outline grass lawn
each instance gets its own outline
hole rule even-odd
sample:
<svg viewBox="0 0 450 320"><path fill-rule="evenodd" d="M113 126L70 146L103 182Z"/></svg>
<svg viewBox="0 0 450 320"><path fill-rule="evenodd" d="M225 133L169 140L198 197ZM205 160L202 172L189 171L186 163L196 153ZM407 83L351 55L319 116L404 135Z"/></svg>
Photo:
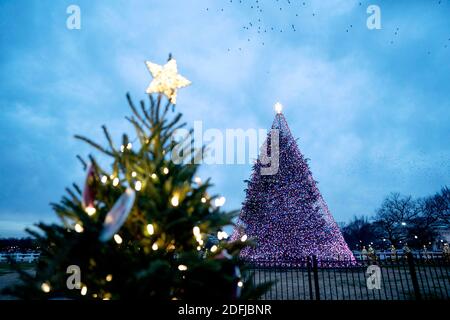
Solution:
<svg viewBox="0 0 450 320"><path fill-rule="evenodd" d="M0 263L0 276L10 273L16 272L15 271L11 264L7 263ZM18 263L17 266L22 270L29 270L34 268L35 264L33 263Z"/></svg>

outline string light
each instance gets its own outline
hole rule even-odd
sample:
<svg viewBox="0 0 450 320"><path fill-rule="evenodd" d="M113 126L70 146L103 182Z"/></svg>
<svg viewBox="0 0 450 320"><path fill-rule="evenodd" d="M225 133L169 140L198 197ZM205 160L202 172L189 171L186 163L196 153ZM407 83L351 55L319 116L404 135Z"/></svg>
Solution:
<svg viewBox="0 0 450 320"><path fill-rule="evenodd" d="M158 246L156 242L152 245L152 250L157 251L158 250Z"/></svg>
<svg viewBox="0 0 450 320"><path fill-rule="evenodd" d="M130 150L132 149L132 143L128 143L127 145L127 149Z"/></svg>
<svg viewBox="0 0 450 320"><path fill-rule="evenodd" d="M103 175L101 179L101 181L103 184L107 184L106 183L108 179L109 178L105 175Z"/></svg>
<svg viewBox="0 0 450 320"><path fill-rule="evenodd" d="M121 145L120 150L122 153L124 152L125 148L125 146L123 145Z"/></svg>
<svg viewBox="0 0 450 320"><path fill-rule="evenodd" d="M87 293L87 288L88 287L84 286L82 287L80 292L82 296L85 296Z"/></svg>
<svg viewBox="0 0 450 320"><path fill-rule="evenodd" d="M114 237L114 239L117 244L121 244L123 241L122 237L118 234L115 234Z"/></svg>
<svg viewBox="0 0 450 320"><path fill-rule="evenodd" d="M151 176L152 179L157 179L157 176L154 172Z"/></svg>
<svg viewBox="0 0 450 320"><path fill-rule="evenodd" d="M108 274L105 279L106 279L107 282L111 282L113 278L112 274Z"/></svg>
<svg viewBox="0 0 450 320"><path fill-rule="evenodd" d="M275 102L274 108L277 114L283 113L282 112L283 107L281 103L277 102L276 104Z"/></svg>
<svg viewBox="0 0 450 320"><path fill-rule="evenodd" d="M169 169L166 167L164 167L163 170L163 174L167 175L169 173Z"/></svg>
<svg viewBox="0 0 450 320"><path fill-rule="evenodd" d="M85 230L84 229L81 224L77 224L79 223L75 224L74 228L77 233L81 233Z"/></svg>
<svg viewBox="0 0 450 320"><path fill-rule="evenodd" d="M171 204L175 207L177 207L179 204L179 199L178 195L174 195L171 199Z"/></svg>
<svg viewBox="0 0 450 320"><path fill-rule="evenodd" d="M224 205L226 200L225 197L221 196L223 197L216 198L214 201L214 203L216 207L220 207Z"/></svg>
<svg viewBox="0 0 450 320"><path fill-rule="evenodd" d="M142 187L142 185L141 181L136 181L135 185L135 189L136 191L140 191Z"/></svg>
<svg viewBox="0 0 450 320"><path fill-rule="evenodd" d="M244 282L240 281L237 283L238 287L243 287L243 283Z"/></svg>
<svg viewBox="0 0 450 320"><path fill-rule="evenodd" d="M131 174L132 177L136 177L137 175L137 174L134 170Z"/></svg>
<svg viewBox="0 0 450 320"><path fill-rule="evenodd" d="M204 197L202 197L201 200L202 203L206 203L207 199Z"/></svg>
<svg viewBox="0 0 450 320"><path fill-rule="evenodd" d="M186 271L187 270L187 266L186 265L182 265L182 264L178 266L178 270L182 271Z"/></svg>
<svg viewBox="0 0 450 320"><path fill-rule="evenodd" d="M245 242L248 238L248 236L244 234L241 238L240 240L243 242Z"/></svg>
<svg viewBox="0 0 450 320"><path fill-rule="evenodd" d="M202 181L200 177L196 176L194 179L194 182L199 185L200 185Z"/></svg>
<svg viewBox="0 0 450 320"><path fill-rule="evenodd" d="M226 239L228 238L228 234L224 231L218 231L217 236L218 240Z"/></svg>
<svg viewBox="0 0 450 320"><path fill-rule="evenodd" d="M195 237L197 237L201 235L200 230L201 229L197 226L196 226L194 227L193 228L193 233Z"/></svg>
<svg viewBox="0 0 450 320"><path fill-rule="evenodd" d="M90 216L94 215L96 212L96 208L91 206L85 208L86 213Z"/></svg>
<svg viewBox="0 0 450 320"><path fill-rule="evenodd" d="M215 245L213 245L210 249L210 251L214 253L215 252L217 251L218 247Z"/></svg>
<svg viewBox="0 0 450 320"><path fill-rule="evenodd" d="M201 250L201 246L197 246L197 251L200 251Z"/></svg>
<svg viewBox="0 0 450 320"><path fill-rule="evenodd" d="M147 226L147 230L150 235L153 235L154 233L154 228L153 224L148 224Z"/></svg>
<svg viewBox="0 0 450 320"><path fill-rule="evenodd" d="M118 177L115 177L113 180L113 186L115 187L119 184L119 180L120 181Z"/></svg>
<svg viewBox="0 0 450 320"><path fill-rule="evenodd" d="M45 282L41 284L41 290L46 293L49 293L51 290L50 284L47 282Z"/></svg>

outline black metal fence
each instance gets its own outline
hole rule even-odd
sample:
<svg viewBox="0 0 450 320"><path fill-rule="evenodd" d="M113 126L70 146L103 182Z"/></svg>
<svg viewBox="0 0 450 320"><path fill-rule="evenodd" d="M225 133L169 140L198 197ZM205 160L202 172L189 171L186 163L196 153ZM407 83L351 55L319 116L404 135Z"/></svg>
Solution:
<svg viewBox="0 0 450 320"><path fill-rule="evenodd" d="M273 300L414 300L437 299L450 299L450 259L441 255L431 254L410 254L395 256L387 254L356 257L356 260L319 260L314 257L293 261L260 261L248 262L249 271L253 274L253 283L273 282L272 288L261 298Z"/></svg>

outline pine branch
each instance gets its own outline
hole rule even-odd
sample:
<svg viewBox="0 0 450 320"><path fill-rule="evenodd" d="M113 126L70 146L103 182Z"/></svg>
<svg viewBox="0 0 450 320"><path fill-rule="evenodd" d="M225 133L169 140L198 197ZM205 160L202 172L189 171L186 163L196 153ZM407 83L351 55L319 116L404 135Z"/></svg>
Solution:
<svg viewBox="0 0 450 320"><path fill-rule="evenodd" d="M102 128L105 136L108 142L109 146L110 147L113 154L117 154L117 151L115 150L113 142L111 137L108 131L108 130L105 125L102 125Z"/></svg>
<svg viewBox="0 0 450 320"><path fill-rule="evenodd" d="M79 135L75 135L74 137L79 140L81 140L87 143L98 150L112 157L114 157L114 154L111 152L105 149L101 146L88 138Z"/></svg>
<svg viewBox="0 0 450 320"><path fill-rule="evenodd" d="M133 102L132 101L130 96L128 92L126 96L130 107L132 111L138 120L141 121L142 124L149 129L151 129L151 128L145 121L141 116L135 107Z"/></svg>
<svg viewBox="0 0 450 320"><path fill-rule="evenodd" d="M86 170L87 166L87 164L84 160L80 155L76 155L76 156L81 163L82 163L83 169L84 170Z"/></svg>

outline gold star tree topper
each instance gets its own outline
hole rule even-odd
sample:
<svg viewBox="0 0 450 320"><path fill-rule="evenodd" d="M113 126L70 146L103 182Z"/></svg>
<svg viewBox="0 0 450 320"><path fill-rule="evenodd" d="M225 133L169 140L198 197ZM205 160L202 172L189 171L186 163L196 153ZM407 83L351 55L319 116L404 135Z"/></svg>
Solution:
<svg viewBox="0 0 450 320"><path fill-rule="evenodd" d="M153 78L153 79L145 92L149 94L154 93L163 93L169 100L172 104L176 104L176 100L177 90L179 88L185 87L191 84L189 80L178 74L176 60L171 58L164 66L158 65L154 63L147 61L146 60L146 64Z"/></svg>

